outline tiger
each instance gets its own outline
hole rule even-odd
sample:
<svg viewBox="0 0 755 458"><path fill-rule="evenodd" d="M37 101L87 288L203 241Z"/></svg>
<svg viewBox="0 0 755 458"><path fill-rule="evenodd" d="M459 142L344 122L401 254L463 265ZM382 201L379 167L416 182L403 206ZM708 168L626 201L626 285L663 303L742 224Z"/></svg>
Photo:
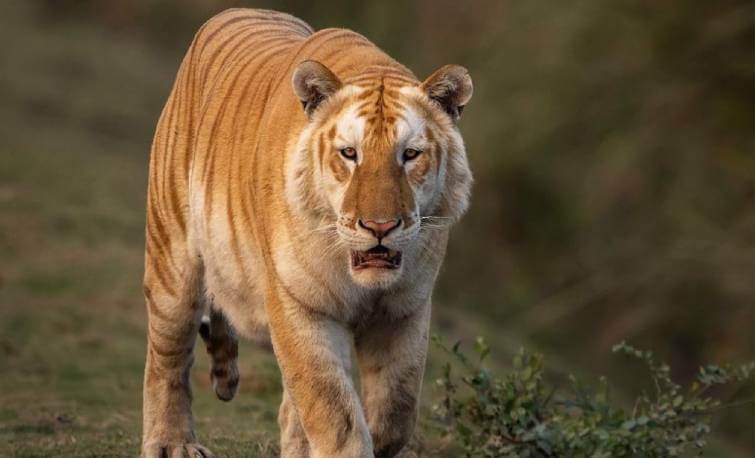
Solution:
<svg viewBox="0 0 755 458"><path fill-rule="evenodd" d="M467 210L473 180L458 122L474 88L468 71L460 65L444 65L422 81L366 38L349 29L331 28L316 31L302 20L284 13L259 9L229 9L211 18L197 32L181 63L171 91L158 121L150 154L143 289L147 313L147 346L143 391L142 457L213 456L210 450L199 443L194 428L190 374L197 334L204 340L211 362L210 375L217 398L231 401L239 388L238 337L269 341L280 369L283 395L278 414L281 457L388 457L397 455L411 439L418 416L418 403L427 354L433 288L446 250L450 229Z"/></svg>

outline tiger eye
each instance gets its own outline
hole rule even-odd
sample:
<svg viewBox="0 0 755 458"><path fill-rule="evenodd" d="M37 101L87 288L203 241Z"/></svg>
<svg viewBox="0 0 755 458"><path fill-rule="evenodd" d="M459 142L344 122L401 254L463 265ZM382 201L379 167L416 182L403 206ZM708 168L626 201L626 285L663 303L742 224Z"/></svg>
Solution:
<svg viewBox="0 0 755 458"><path fill-rule="evenodd" d="M416 159L422 152L422 151L416 149L410 148L403 151L403 161L406 162Z"/></svg>
<svg viewBox="0 0 755 458"><path fill-rule="evenodd" d="M350 147L345 148L340 150L340 154L345 158L349 160L356 160L357 153L355 149L351 147Z"/></svg>

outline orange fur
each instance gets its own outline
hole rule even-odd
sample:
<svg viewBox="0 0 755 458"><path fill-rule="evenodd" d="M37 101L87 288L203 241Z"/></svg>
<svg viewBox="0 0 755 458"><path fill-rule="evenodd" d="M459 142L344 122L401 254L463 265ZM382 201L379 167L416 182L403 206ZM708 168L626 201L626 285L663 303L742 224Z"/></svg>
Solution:
<svg viewBox="0 0 755 458"><path fill-rule="evenodd" d="M359 34L340 28L315 32L304 22L286 14L263 10L234 9L214 17L199 30L185 58L159 121L151 153L147 215L144 291L149 313L148 351L145 371L143 456L210 452L197 443L193 430L189 378L194 343L202 314L211 310L211 320L201 328L213 361L213 379L219 398L231 399L237 384L235 331L247 336L269 334L282 372L285 393L280 413L282 456L394 456L409 439L416 417L416 404L424 367L432 288L445 251L449 227L466 210L471 182L464 147L455 122L472 93L471 81L462 67L444 67L422 84L413 74ZM399 269L354 268L350 252L364 252L378 243L402 254ZM399 221L395 230L381 238L364 226L365 221ZM360 394L352 381L352 352L356 353L362 384ZM415 159L401 159L407 147L423 151ZM347 146L356 152L353 161L340 152Z"/></svg>

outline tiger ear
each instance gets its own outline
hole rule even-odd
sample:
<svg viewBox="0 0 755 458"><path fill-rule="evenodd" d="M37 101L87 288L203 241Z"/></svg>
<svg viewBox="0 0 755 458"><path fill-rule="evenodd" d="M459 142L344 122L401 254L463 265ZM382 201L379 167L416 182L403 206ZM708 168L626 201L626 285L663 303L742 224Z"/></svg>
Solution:
<svg viewBox="0 0 755 458"><path fill-rule="evenodd" d="M294 92L300 100L307 115L311 117L318 106L340 88L342 84L338 77L324 65L314 60L307 60L300 63L294 71L292 81Z"/></svg>
<svg viewBox="0 0 755 458"><path fill-rule="evenodd" d="M438 103L444 111L448 113L455 122L459 119L464 107L472 97L473 91L473 85L472 80L467 69L458 65L445 65L436 71L423 82L421 86L430 99Z"/></svg>

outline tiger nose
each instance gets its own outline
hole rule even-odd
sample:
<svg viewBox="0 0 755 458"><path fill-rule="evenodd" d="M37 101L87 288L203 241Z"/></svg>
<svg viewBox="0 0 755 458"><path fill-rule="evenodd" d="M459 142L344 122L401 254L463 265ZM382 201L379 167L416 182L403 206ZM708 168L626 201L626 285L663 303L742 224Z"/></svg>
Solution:
<svg viewBox="0 0 755 458"><path fill-rule="evenodd" d="M376 238L381 239L388 235L392 231L400 226L401 222L401 219L393 219L385 221L363 220L359 219L358 223L360 227L372 233Z"/></svg>

